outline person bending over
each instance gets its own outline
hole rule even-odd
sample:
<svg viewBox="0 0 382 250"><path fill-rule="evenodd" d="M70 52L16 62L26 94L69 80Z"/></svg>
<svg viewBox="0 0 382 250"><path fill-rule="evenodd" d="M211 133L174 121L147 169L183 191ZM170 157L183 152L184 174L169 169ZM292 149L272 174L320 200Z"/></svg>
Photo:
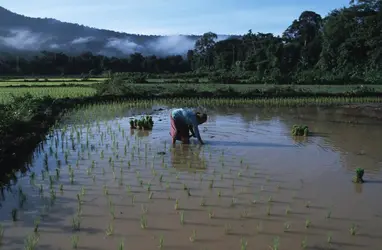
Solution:
<svg viewBox="0 0 382 250"><path fill-rule="evenodd" d="M177 140L181 141L185 144L189 144L190 140L188 139L193 136L197 138L200 144L205 144L202 140L199 132L198 125L205 123L207 120L207 114L202 114L198 112L195 112L189 109L178 108L180 109L175 109L171 111L170 115L171 123L171 129L170 134L172 138L172 143L175 144ZM191 132L191 135L188 133Z"/></svg>

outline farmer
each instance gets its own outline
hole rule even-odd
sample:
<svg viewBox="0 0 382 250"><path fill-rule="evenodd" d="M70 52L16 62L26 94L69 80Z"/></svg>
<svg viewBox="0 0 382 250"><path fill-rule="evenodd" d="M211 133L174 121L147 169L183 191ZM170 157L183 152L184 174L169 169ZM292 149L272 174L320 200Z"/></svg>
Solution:
<svg viewBox="0 0 382 250"><path fill-rule="evenodd" d="M188 139L192 136L197 138L200 144L204 144L200 136L198 125L205 123L207 120L207 114L202 114L188 109L178 108L180 109L175 109L171 111L170 115L171 123L171 129L170 134L172 138L172 143L175 144L177 140L181 141L185 144L189 144L190 140ZM192 133L189 136L189 130Z"/></svg>

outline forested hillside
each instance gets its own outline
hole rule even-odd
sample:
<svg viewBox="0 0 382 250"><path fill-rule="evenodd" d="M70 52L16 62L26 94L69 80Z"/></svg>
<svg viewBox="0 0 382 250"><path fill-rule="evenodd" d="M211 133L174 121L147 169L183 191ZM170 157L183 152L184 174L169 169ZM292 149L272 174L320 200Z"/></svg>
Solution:
<svg viewBox="0 0 382 250"><path fill-rule="evenodd" d="M186 57L178 56L161 57L157 56L144 56L138 52L124 58L109 57L87 53L77 56L70 56L60 53L44 52L30 60L13 56L4 57L0 63L0 72L5 75L33 74L37 75L46 74L78 74L91 72L96 75L106 71L117 72L147 72L151 73L176 72L208 72L223 81L231 82L243 78L248 82L259 83L294 83L298 84L351 83L382 83L382 19L381 8L382 2L378 0L360 0L351 2L349 7L334 10L325 17L311 11L305 11L289 26L281 36L270 34L255 33L250 30L241 37L231 38L225 40L217 41L217 35L211 32L206 33L197 40L193 50L189 50Z"/></svg>

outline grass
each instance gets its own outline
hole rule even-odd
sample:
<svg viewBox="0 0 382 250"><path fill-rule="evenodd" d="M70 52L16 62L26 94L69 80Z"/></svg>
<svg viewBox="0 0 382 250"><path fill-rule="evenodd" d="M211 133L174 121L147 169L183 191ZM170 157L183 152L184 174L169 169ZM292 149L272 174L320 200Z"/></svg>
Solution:
<svg viewBox="0 0 382 250"><path fill-rule="evenodd" d="M71 243L72 249L76 249L78 248L79 236L80 235L72 235L71 238Z"/></svg>
<svg viewBox="0 0 382 250"><path fill-rule="evenodd" d="M113 235L114 233L114 225L113 221L111 221L105 231L106 235L109 236Z"/></svg>
<svg viewBox="0 0 382 250"><path fill-rule="evenodd" d="M37 245L39 241L39 237L38 235L33 233L33 234L28 235L25 240L24 243L24 250L32 250L36 249Z"/></svg>
<svg viewBox="0 0 382 250"><path fill-rule="evenodd" d="M4 104L9 103L12 99L12 95L18 96L22 96L28 93L35 97L40 97L49 96L53 98L68 98L66 97L74 98L92 96L96 93L95 89L90 87L50 87L42 88L26 87L24 88L0 88L0 104Z"/></svg>

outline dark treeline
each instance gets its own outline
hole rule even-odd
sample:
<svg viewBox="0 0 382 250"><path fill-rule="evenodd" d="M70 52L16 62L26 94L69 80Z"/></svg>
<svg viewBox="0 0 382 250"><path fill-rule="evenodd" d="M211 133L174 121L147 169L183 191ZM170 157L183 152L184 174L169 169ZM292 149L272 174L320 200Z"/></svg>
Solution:
<svg viewBox="0 0 382 250"><path fill-rule="evenodd" d="M110 58L89 53L84 53L74 57L59 53L42 52L42 54L31 59L26 59L14 56L3 58L0 62L0 72L4 75L72 75L87 74L96 75L106 72L143 72L156 74L167 73L187 73L183 75L199 75L207 72L218 80L225 82L234 82L243 78L252 83L258 83L335 84L368 83L377 84L382 82L382 27L381 0L359 0L350 2L348 7L334 10L324 18L312 11L305 11L286 29L282 36L260 33L255 34L251 31L239 38L232 38L216 42L216 34L209 32L204 34L195 44L195 48L189 51L185 57L178 55L161 58L154 56L145 57L138 53L133 54L126 58Z"/></svg>

